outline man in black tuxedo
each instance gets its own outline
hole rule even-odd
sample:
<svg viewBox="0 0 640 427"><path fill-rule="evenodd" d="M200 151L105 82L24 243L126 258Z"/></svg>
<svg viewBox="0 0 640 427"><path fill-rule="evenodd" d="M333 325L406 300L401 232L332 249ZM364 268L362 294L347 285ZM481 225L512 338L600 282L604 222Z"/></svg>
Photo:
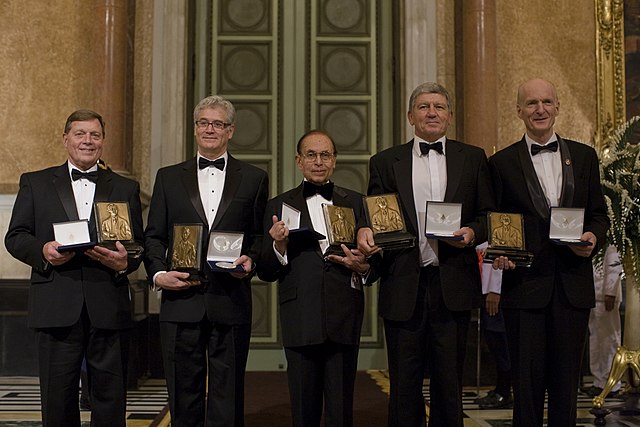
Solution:
<svg viewBox="0 0 640 427"><path fill-rule="evenodd" d="M449 95L445 88L436 83L423 83L414 90L409 100L408 121L414 128L415 138L407 143L384 150L371 158L368 194L398 193L407 230L416 237L416 247L397 250L385 250L382 257L379 311L384 320L390 379L389 426L423 426L425 422L425 408L422 389L425 368L428 359L431 374L429 426L462 426L462 371L471 309L479 307L482 295L475 243L486 241L486 214L494 207L486 158L482 149L449 139L445 135L452 116ZM440 241L425 238L426 201L441 201L462 204L461 228L454 232L463 239ZM378 251L371 227L363 227L358 230L358 246L367 256Z"/></svg>
<svg viewBox="0 0 640 427"><path fill-rule="evenodd" d="M302 184L270 200L267 206L264 222L265 239L258 273L261 279L268 281L278 280L280 318L286 357L293 425L299 427L320 426L324 400L325 424L329 426L352 426L353 397L364 304L363 285L371 283L375 278L365 257L356 249L341 245L342 253L327 255L328 239L319 240L301 233L290 232L282 217L283 202L300 212L299 226L327 236L332 230L327 228L323 216L322 203L353 209L357 221L363 214L362 194L335 185L329 180L335 168L337 151L334 142L325 132L315 130L306 134L298 141L296 163L305 178Z"/></svg>
<svg viewBox="0 0 640 427"><path fill-rule="evenodd" d="M555 119L559 112L559 104L555 87L547 80L532 79L518 88L517 113L527 129L522 139L492 156L489 162L499 212L523 214L526 249L534 254L533 263L530 268L518 267L503 256L494 262L494 267L506 269L503 274L501 302L506 323L512 362L514 401L513 426L539 426L543 424L545 392L548 391L548 426L573 426L576 422L576 409L582 357L588 328L589 313L595 302L591 257L604 242L609 224L600 183L598 160L594 148L559 137L554 131ZM555 246L549 239L550 207L584 208L584 233L581 238L588 246Z"/></svg>
<svg viewBox="0 0 640 427"><path fill-rule="evenodd" d="M141 245L143 238L139 184L98 165L104 142L104 123L100 114L87 110L79 110L70 115L64 127L63 143L68 153L68 160L63 165L21 175L19 189L5 241L8 251L16 258L32 267L28 321L30 327L35 329L38 353L43 426L80 426L78 390L82 361L86 358L91 397L92 426L125 426L128 338L126 331L132 324L127 274L138 269L141 260L129 257L122 243L116 242L116 251L99 246L81 251L58 252L59 243L54 236L53 224L70 221L89 220L90 235L95 240L101 231L92 210L95 202L128 202L133 236Z"/></svg>
<svg viewBox="0 0 640 427"><path fill-rule="evenodd" d="M227 146L235 131L235 109L231 102L219 96L211 96L201 100L194 110L194 132L198 150L197 156L182 163L160 169L156 177L145 234L146 245L145 266L154 288L162 290L160 325L165 374L167 382L172 423L175 427L209 425L244 426L244 373L248 354L251 329L251 296L250 281L262 243L262 221L268 196L268 176L264 171L236 159L227 152ZM204 254L200 266L201 280L190 279L189 273L170 270L171 250L174 240L180 241L181 237L172 235L175 224L202 224L205 236L199 249L206 255L210 232L222 231L244 233L241 256L233 262L242 272L214 272L206 264ZM208 399L206 386L208 373Z"/></svg>

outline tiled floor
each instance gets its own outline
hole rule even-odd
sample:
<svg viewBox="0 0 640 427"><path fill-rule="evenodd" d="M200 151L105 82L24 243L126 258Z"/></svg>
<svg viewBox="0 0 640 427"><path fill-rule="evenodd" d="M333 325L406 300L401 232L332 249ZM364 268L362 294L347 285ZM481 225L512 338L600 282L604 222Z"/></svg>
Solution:
<svg viewBox="0 0 640 427"><path fill-rule="evenodd" d="M25 426L39 426L41 418L40 409L40 395L37 377L0 377L0 427ZM127 392L127 427L149 427L167 403L167 395L164 381L156 380L150 380L137 390ZM82 410L81 415L83 425L90 420L90 413Z"/></svg>
<svg viewBox="0 0 640 427"><path fill-rule="evenodd" d="M466 387L464 391L463 400L463 406L465 414L465 427L511 427L512 412L510 409L492 410L481 410L474 402L478 395L483 396L489 391L489 388ZM590 426L594 425L595 416L590 413L592 406L592 398L581 394L578 401L578 415L577 426ZM640 416L622 416L616 411L605 417L607 427L640 427ZM387 393L389 389L388 380L385 371L369 371L370 375L374 378L383 391ZM621 404L623 400L606 400L605 407ZM429 397L428 386L426 382L423 392L427 401Z"/></svg>

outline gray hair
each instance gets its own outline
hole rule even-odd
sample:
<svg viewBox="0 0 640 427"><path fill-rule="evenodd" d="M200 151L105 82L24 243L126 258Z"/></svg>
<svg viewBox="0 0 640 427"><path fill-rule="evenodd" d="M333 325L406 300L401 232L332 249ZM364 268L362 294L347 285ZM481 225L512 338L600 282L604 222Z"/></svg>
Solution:
<svg viewBox="0 0 640 427"><path fill-rule="evenodd" d="M202 110L210 108L220 108L226 112L227 118L228 123L235 123L235 115L236 113L235 108L231 102L224 98L220 96L216 95L212 95L207 97L203 99L198 103L194 109L194 121L198 120L198 116Z"/></svg>
<svg viewBox="0 0 640 427"><path fill-rule="evenodd" d="M416 98L420 95L424 93L430 93L441 94L446 98L447 102L448 109L452 111L450 97L448 91L441 85L437 83L433 82L426 82L417 86L413 91L410 97L409 102L409 111L411 111L415 105Z"/></svg>

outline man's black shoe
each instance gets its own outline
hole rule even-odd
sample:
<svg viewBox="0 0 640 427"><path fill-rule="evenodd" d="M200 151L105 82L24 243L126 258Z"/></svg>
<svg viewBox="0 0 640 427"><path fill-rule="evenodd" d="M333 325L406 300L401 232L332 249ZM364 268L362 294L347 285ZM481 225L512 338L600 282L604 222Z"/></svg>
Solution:
<svg viewBox="0 0 640 427"><path fill-rule="evenodd" d="M492 389L487 395L482 398L479 398L474 401L479 405L479 409L503 409L512 408L513 400L511 395L503 396Z"/></svg>

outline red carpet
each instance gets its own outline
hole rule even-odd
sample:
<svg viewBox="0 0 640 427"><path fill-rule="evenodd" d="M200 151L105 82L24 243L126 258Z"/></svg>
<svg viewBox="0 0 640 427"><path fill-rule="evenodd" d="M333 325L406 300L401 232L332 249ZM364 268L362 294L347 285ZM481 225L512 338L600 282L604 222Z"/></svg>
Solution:
<svg viewBox="0 0 640 427"><path fill-rule="evenodd" d="M246 372L246 381L245 422L247 427L282 426L290 426L291 422L287 381L285 372ZM355 387L354 418L354 427L370 427L386 425L388 397L366 372L362 371L357 374Z"/></svg>

